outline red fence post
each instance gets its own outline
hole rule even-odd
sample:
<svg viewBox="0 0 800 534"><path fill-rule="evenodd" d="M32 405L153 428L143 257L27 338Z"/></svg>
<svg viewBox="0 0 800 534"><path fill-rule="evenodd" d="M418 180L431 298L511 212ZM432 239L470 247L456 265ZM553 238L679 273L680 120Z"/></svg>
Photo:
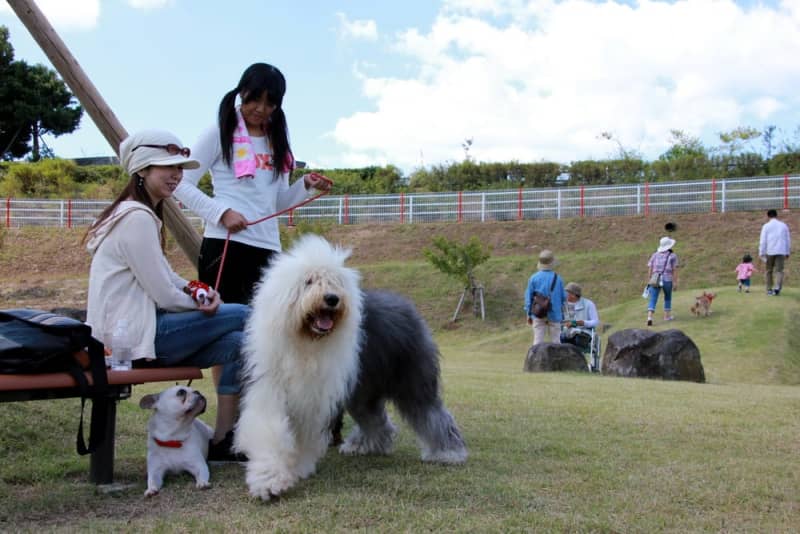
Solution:
<svg viewBox="0 0 800 534"><path fill-rule="evenodd" d="M10 227L10 223L11 203L11 197L6 198L6 227Z"/></svg>
<svg viewBox="0 0 800 534"><path fill-rule="evenodd" d="M517 220L522 220L523 218L523 213L522 208L523 202L523 190L521 186L518 191L518 209Z"/></svg>
<svg viewBox="0 0 800 534"><path fill-rule="evenodd" d="M344 223L345 225L349 224L349 196L345 194L344 199Z"/></svg>
<svg viewBox="0 0 800 534"><path fill-rule="evenodd" d="M716 212L716 179L712 177L711 186L711 212L714 213Z"/></svg>
<svg viewBox="0 0 800 534"><path fill-rule="evenodd" d="M580 185L580 217L583 218L584 216L585 200L584 185Z"/></svg>
<svg viewBox="0 0 800 534"><path fill-rule="evenodd" d="M404 194L402 191L400 194L400 205L399 210L400 208L400 223L403 224L404 222Z"/></svg>
<svg viewBox="0 0 800 534"><path fill-rule="evenodd" d="M789 181L788 174L784 174L784 202L783 209L788 210L789 208Z"/></svg>
<svg viewBox="0 0 800 534"><path fill-rule="evenodd" d="M294 226L293 215L293 211L295 210L290 210L288 213L288 218L287 225L288 227L292 227Z"/></svg>
<svg viewBox="0 0 800 534"><path fill-rule="evenodd" d="M457 200L457 222L462 222L462 191L458 191Z"/></svg>
<svg viewBox="0 0 800 534"><path fill-rule="evenodd" d="M649 216L649 183L645 181L645 203L644 212L645 216Z"/></svg>

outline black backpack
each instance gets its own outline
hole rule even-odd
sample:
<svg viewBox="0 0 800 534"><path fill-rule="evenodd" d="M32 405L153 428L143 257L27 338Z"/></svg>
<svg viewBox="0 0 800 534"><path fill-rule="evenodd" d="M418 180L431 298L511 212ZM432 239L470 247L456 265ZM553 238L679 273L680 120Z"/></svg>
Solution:
<svg viewBox="0 0 800 534"><path fill-rule="evenodd" d="M81 395L81 415L76 443L78 453L82 455L94 452L104 439L108 403L92 401L89 446L86 446L83 436L83 409L86 398L100 399L109 395L103 344L91 336L91 327L78 320L43 311L30 309L0 310L0 373L15 374L34 374L58 372L68 372L75 380ZM83 372L90 369L93 382L91 386ZM88 356L88 362L79 356L83 350Z"/></svg>

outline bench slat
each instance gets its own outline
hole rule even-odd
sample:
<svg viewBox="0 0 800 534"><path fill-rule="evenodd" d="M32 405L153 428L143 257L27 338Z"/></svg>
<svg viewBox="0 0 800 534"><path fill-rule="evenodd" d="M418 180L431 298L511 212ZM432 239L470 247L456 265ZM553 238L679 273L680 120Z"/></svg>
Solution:
<svg viewBox="0 0 800 534"><path fill-rule="evenodd" d="M202 379L203 375L201 369L194 367L161 367L157 368L145 368L122 371L107 370L108 381L110 385L129 385L156 382L175 381L195 379ZM10 391L46 389L76 388L77 384L72 376L65 373L49 373L25 375L21 374L0 374L0 391ZM92 383L91 372L85 373L90 384Z"/></svg>

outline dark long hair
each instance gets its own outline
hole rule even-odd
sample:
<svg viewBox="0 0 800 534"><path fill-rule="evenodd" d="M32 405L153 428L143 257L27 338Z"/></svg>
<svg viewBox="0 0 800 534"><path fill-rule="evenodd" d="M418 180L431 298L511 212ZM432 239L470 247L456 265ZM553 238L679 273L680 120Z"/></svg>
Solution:
<svg viewBox="0 0 800 534"><path fill-rule="evenodd" d="M255 63L245 70L236 88L225 94L220 103L218 114L223 161L230 167L233 159L233 134L237 124L235 109L235 100L237 95L241 95L243 104L258 99L266 93L268 102L276 107L270 116L266 129L267 135L272 147L275 178L282 172L291 171L293 164L293 158L289 144L287 122L281 103L286 90L286 82L282 73L274 66L264 63Z"/></svg>
<svg viewBox="0 0 800 534"><path fill-rule="evenodd" d="M154 206L151 199L143 184L144 179L136 173L134 173L122 191L111 204L104 209L90 226L83 238L82 243L86 242L93 229L97 228L103 224L111 215L121 202L129 198L139 202L151 209L163 223L163 202L159 202ZM162 250L165 250L166 240L165 226L162 223L160 234L160 242Z"/></svg>

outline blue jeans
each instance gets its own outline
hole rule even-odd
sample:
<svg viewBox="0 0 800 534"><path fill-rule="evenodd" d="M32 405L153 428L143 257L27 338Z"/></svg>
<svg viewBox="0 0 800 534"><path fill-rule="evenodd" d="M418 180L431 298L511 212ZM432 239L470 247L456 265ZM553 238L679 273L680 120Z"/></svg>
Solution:
<svg viewBox="0 0 800 534"><path fill-rule="evenodd" d="M240 378L242 363L241 353L244 325L250 311L248 305L223 303L212 317L200 311L174 312L157 311L155 347L157 360L164 366L188 365L203 368L222 365L222 373L217 390L217 394L238 394L242 388Z"/></svg>
<svg viewBox="0 0 800 534"><path fill-rule="evenodd" d="M673 281L662 281L663 288L654 287L649 287L649 294L648 311L653 312L655 311L660 291L663 289L664 293L664 312L671 312L672 294Z"/></svg>

